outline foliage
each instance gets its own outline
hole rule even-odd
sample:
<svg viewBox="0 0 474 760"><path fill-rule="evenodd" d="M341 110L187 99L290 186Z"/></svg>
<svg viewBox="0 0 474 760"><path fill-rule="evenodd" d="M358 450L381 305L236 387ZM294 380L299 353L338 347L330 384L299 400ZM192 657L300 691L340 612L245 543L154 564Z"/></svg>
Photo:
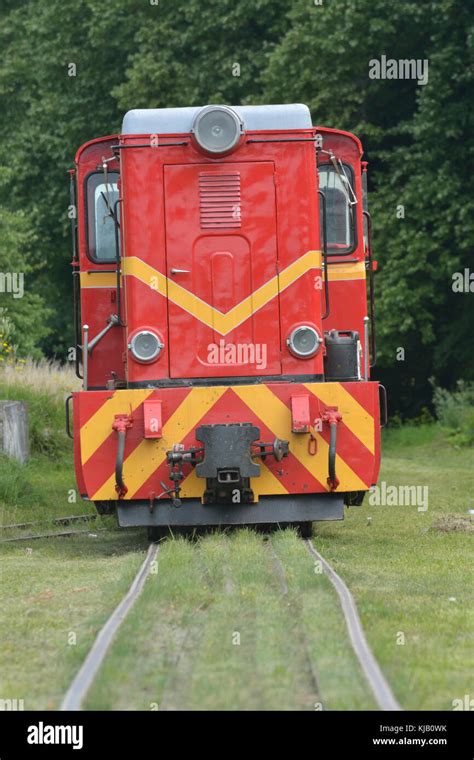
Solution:
<svg viewBox="0 0 474 760"><path fill-rule="evenodd" d="M11 361L14 354L14 348L12 342L14 330L13 323L9 317L6 309L0 307L0 363L4 364Z"/></svg>
<svg viewBox="0 0 474 760"><path fill-rule="evenodd" d="M138 26L124 82L113 90L122 110L133 108L199 105L209 103L241 103L247 100L255 100L260 94L268 59L281 35L289 27L286 15L288 4L282 0L246 0L237 3L233 0L209 0L205 3L194 0L182 4L164 3L155 8L153 18L143 15L142 23Z"/></svg>
<svg viewBox="0 0 474 760"><path fill-rule="evenodd" d="M392 409L411 418L430 402L429 376L445 387L453 387L461 371L466 380L474 379L474 356L469 306L472 293L453 293L451 276L471 266L474 237L474 65L474 13L472 4L456 0L404 0L387 5L386 0L326 0L319 6L308 0L239 0L188 0L184 3L117 0L105 4L99 0L30 0L21 4L11 0L0 13L0 42L5 58L0 75L0 206L3 211L0 232L0 270L24 271L27 285L25 298L15 300L0 293L0 306L8 308L21 354L41 351L65 361L72 336L67 170L79 145L90 138L119 131L122 115L129 108L202 104L210 102L307 102L315 123L354 131L361 138L368 158L375 254L380 266L377 281L379 376L389 387ZM396 59L428 59L429 81L423 86L410 79L369 79L369 63L383 54ZM76 66L75 76L70 76L70 63Z"/></svg>
<svg viewBox="0 0 474 760"><path fill-rule="evenodd" d="M29 218L23 210L12 211L6 208L0 208L0 273L2 273L2 287L0 291L0 333L4 333L4 339L9 345L4 347L4 353L12 352L14 343L16 353L21 356L41 356L37 346L51 331L47 324L47 320L52 313L52 309L46 306L45 297L38 292L36 279L43 268L43 264L38 259L37 246L38 238Z"/></svg>
<svg viewBox="0 0 474 760"><path fill-rule="evenodd" d="M456 388L453 392L434 386L433 402L437 417L442 427L449 431L451 441L456 444L470 446L474 445L474 383L461 380L456 383Z"/></svg>

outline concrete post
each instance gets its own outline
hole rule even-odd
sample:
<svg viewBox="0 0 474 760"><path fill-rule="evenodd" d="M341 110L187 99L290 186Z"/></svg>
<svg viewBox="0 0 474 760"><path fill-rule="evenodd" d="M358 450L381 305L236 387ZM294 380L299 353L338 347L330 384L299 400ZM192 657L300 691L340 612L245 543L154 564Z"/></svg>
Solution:
<svg viewBox="0 0 474 760"><path fill-rule="evenodd" d="M28 411L26 403L17 401L0 401L0 452L24 464L29 458L29 446Z"/></svg>

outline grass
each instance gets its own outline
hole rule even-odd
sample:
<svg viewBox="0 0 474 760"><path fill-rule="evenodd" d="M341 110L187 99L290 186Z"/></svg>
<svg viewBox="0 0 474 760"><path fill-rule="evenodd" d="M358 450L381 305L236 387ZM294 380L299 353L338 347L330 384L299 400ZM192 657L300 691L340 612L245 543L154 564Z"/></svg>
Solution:
<svg viewBox="0 0 474 760"><path fill-rule="evenodd" d="M0 525L26 521L46 521L55 516L92 511L90 506L81 501L77 493L74 475L72 441L66 436L64 399L79 382L70 367L63 369L52 363L44 361L37 363L30 362L2 366L0 373L0 399L23 401L28 405L31 457L25 466L0 455Z"/></svg>
<svg viewBox="0 0 474 760"><path fill-rule="evenodd" d="M274 570L274 559L270 544L251 531L238 531L228 535L216 534L201 538L195 546L180 539L165 543L159 556L158 573L148 580L144 594L123 626L87 702L89 709L160 710L190 709L211 710L297 710L374 708L372 700L347 641L347 636L337 603L327 578L314 572L314 562L292 530L280 532L271 541L286 570L288 593L283 593Z"/></svg>
<svg viewBox="0 0 474 760"><path fill-rule="evenodd" d="M343 621L333 589L325 577L314 573L314 562L291 530L274 535L271 546L284 567L287 594L282 594L270 545L250 531L237 531L228 535L207 535L194 544L183 540L168 541L162 547L157 575L148 580L142 597L123 627L87 703L87 708L152 709L198 708L251 709L347 709L375 708L349 647ZM362 507L347 510L345 522L317 524L314 542L350 586L357 602L368 640L404 709L452 709L452 701L474 693L472 567L472 517L467 510L474 509L474 449L452 445L439 425L393 428L384 438L381 480L391 485L429 486L429 509L421 513L416 506L375 506L367 497ZM55 709L97 632L127 588L142 559L145 542L143 531L115 532L113 519L102 518L93 524L93 535L0 546L2 618L0 624L0 698L25 699L25 709ZM0 372L0 397L28 401L32 434L32 456L28 465L18 465L0 457L0 524L33 520L50 521L54 516L92 512L91 505L74 500L75 488L71 442L65 437L63 404L71 376L56 383L54 369L45 367L35 375L31 366L21 374ZM76 644L67 643L71 633L76 633Z"/></svg>
<svg viewBox="0 0 474 760"><path fill-rule="evenodd" d="M57 709L61 699L89 649L96 634L129 586L143 558L144 540L137 532L128 533L108 532L92 537L82 536L69 539L42 540L29 544L5 545L1 547L1 566L0 603L2 610L0 621L0 698L5 699L23 699L25 710Z"/></svg>
<svg viewBox="0 0 474 760"><path fill-rule="evenodd" d="M74 476L72 456L62 456L53 462L44 456L37 456L24 466L0 456L0 526L21 522L47 522L55 517L73 514L84 514L93 512L90 504L81 501L77 493Z"/></svg>
<svg viewBox="0 0 474 760"><path fill-rule="evenodd" d="M354 594L369 641L403 707L412 710L451 709L453 700L474 692L473 625L473 594L472 535L468 510L474 508L474 449L456 450L449 446L437 425L390 431L385 440L381 480L394 485L429 485L429 509L420 513L415 506L371 506L367 496L362 507L351 509L343 524L319 524L317 545L346 581ZM469 525L467 529L459 529L460 523Z"/></svg>
<svg viewBox="0 0 474 760"><path fill-rule="evenodd" d="M45 395L49 398L61 398L74 390L81 390L81 382L76 376L73 365L63 365L44 359L37 362L29 359L3 364L0 370L0 385L3 391L7 389L17 390L21 388Z"/></svg>

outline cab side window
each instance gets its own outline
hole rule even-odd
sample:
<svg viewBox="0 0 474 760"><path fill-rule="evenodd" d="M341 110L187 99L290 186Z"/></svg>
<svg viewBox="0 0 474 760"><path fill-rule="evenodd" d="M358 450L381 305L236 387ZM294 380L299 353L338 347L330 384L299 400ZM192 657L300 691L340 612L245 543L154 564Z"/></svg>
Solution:
<svg viewBox="0 0 474 760"><path fill-rule="evenodd" d="M96 172L89 175L86 180L87 214L87 231L88 255L91 260L98 263L105 263L116 262L116 241L114 216L119 207L114 206L119 197L118 182L119 176L118 172L108 172L106 176L103 172Z"/></svg>
<svg viewBox="0 0 474 760"><path fill-rule="evenodd" d="M328 254L343 254L352 252L355 247L355 234L354 213L349 202L347 189L343 181L332 165L319 166L319 188L324 192L326 200L326 217ZM349 166L344 165L345 172L353 188L353 178L352 171ZM321 218L322 220L322 199L320 199Z"/></svg>

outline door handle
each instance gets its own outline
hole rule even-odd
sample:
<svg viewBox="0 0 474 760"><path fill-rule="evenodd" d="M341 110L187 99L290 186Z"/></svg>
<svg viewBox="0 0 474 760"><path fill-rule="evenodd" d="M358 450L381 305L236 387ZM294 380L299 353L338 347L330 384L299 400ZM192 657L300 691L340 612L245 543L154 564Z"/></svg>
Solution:
<svg viewBox="0 0 474 760"><path fill-rule="evenodd" d="M190 273L190 270L177 268L171 268L170 270L170 274L172 275L179 274Z"/></svg>

